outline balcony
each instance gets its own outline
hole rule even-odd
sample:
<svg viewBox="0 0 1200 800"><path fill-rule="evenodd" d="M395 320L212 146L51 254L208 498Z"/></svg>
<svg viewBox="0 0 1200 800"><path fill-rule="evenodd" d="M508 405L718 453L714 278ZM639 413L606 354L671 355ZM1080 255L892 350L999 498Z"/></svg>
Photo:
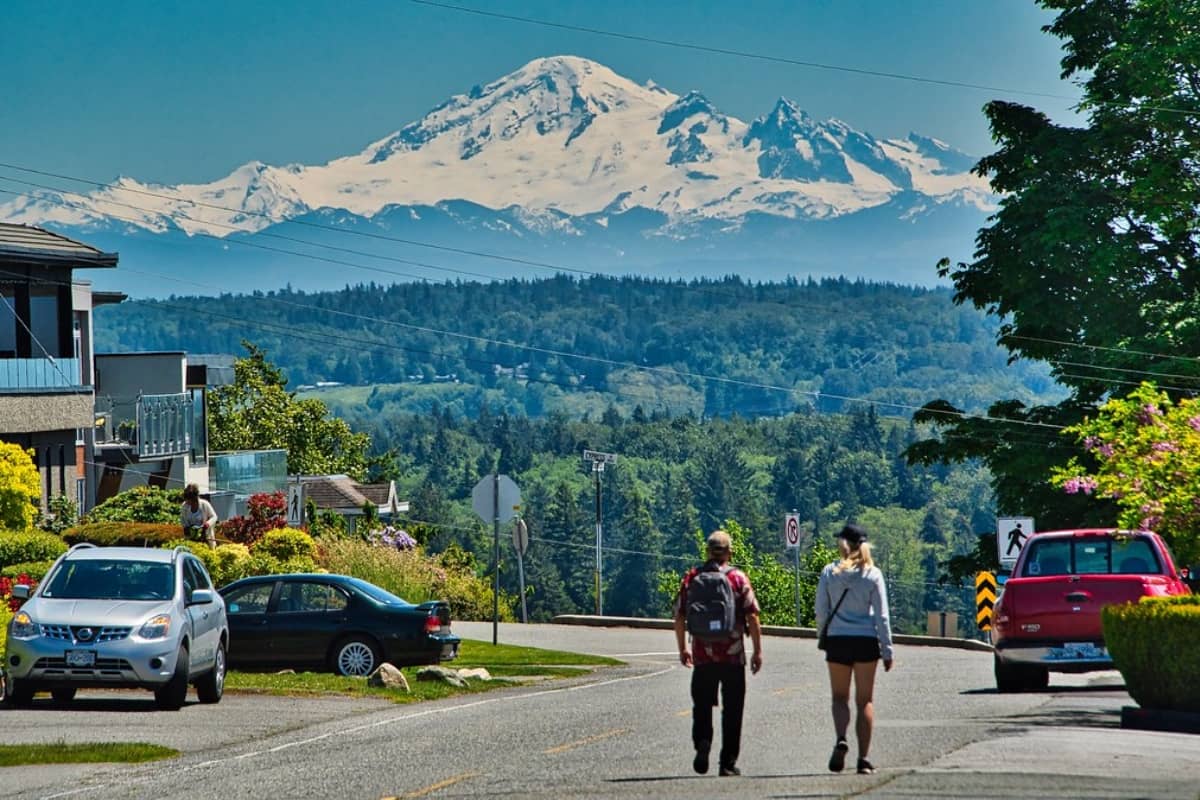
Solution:
<svg viewBox="0 0 1200 800"><path fill-rule="evenodd" d="M196 419L194 398L190 392L173 394L140 395L132 402L105 403L103 399L97 401L96 412L98 423L97 444L101 446L120 446L132 448L139 459L152 459L183 455L191 452L194 443L204 441L195 437Z"/></svg>
<svg viewBox="0 0 1200 800"><path fill-rule="evenodd" d="M44 391L51 392L80 387L82 384L79 358L0 358L0 391L12 391L33 392Z"/></svg>

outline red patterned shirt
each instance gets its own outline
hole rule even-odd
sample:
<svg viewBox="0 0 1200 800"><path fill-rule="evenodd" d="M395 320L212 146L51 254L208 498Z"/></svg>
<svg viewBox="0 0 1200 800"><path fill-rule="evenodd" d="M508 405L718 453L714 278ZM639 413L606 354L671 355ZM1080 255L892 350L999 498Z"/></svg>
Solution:
<svg viewBox="0 0 1200 800"><path fill-rule="evenodd" d="M735 634L728 639L715 641L692 639L692 655L694 664L698 665L715 663L738 664L742 665L746 664L744 637L746 629L746 616L752 613L756 614L760 612L760 608L748 577L739 569L729 568L725 575L730 584L737 602ZM674 612L677 616L686 614L687 594L689 584L700 568L692 568L683 578L675 603Z"/></svg>

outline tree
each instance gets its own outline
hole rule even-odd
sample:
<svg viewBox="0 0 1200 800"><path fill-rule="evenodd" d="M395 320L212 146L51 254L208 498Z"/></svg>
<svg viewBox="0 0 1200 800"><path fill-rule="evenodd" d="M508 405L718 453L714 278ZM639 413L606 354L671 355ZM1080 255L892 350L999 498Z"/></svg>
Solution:
<svg viewBox="0 0 1200 800"><path fill-rule="evenodd" d="M17 445L0 441L0 530L26 532L32 527L38 512L38 505L41 495L41 478L30 453Z"/></svg>
<svg viewBox="0 0 1200 800"><path fill-rule="evenodd" d="M984 108L999 149L979 162L975 170L1004 195L997 212L977 235L976 260L953 267L943 259L938 272L954 281L956 303L970 303L1001 320L997 338L1014 360L1044 360L1071 395L1058 405L1027 408L1015 400L996 402L985 419L966 419L947 403L930 404L917 418L937 425L945 431L941 441L920 442L909 449L915 461L984 459L994 474L997 499L1002 511L1027 513L1050 525L1098 522L1113 510L1053 491L1048 477L1080 451L1053 433L1062 427L1080 424L1106 396L1118 394L1131 373L1166 372L1186 388L1200 373L1200 361L1189 356L1200 346L1200 220L1197 214L1200 178L1200 36L1195 35L1200 8L1194 0L1038 0L1041 6L1061 12L1046 31L1064 40L1063 77L1082 81L1085 127L1061 126L1030 107L995 100Z"/></svg>
<svg viewBox="0 0 1200 800"><path fill-rule="evenodd" d="M344 420L332 417L323 402L313 399L298 399L286 390L287 379L278 368L267 361L265 352L243 340L249 355L234 362L235 383L214 389L209 398L209 426L211 446L215 450L285 449L290 474L345 474L360 480L365 476L370 442L366 434L354 433Z"/></svg>
<svg viewBox="0 0 1200 800"><path fill-rule="evenodd" d="M1098 415L1063 431L1078 440L1089 455L1073 459L1054 473L1053 484L1068 494L1112 498L1118 507L1117 524L1127 529L1153 529L1160 533L1185 564L1200 558L1200 399L1186 398L1174 404L1167 393L1156 389L1152 384L1144 383L1124 398L1114 398L1105 403Z"/></svg>

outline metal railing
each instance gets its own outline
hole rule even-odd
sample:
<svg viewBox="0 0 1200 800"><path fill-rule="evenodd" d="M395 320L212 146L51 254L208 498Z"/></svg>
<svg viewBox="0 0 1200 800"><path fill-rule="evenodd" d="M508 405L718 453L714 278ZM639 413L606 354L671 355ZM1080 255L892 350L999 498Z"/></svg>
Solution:
<svg viewBox="0 0 1200 800"><path fill-rule="evenodd" d="M0 390L23 390L56 389L82 386L79 358L0 358Z"/></svg>

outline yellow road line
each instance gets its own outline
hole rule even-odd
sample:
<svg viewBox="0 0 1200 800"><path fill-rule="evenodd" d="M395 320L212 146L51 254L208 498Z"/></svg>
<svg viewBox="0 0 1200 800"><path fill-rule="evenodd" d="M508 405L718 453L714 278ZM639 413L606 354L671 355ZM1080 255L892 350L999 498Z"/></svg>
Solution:
<svg viewBox="0 0 1200 800"><path fill-rule="evenodd" d="M422 797L444 788L451 786L460 782L474 777L478 777L481 773L473 772L460 774L423 788L406 793L397 797L392 797L382 798L382 800L408 800Z"/></svg>
<svg viewBox="0 0 1200 800"><path fill-rule="evenodd" d="M688 717L692 715L692 710L688 709L683 711L677 712L676 716L681 717Z"/></svg>
<svg viewBox="0 0 1200 800"><path fill-rule="evenodd" d="M544 750L543 754L558 754L582 746L596 742L607 738L631 732L628 729L614 729L583 739Z"/></svg>

